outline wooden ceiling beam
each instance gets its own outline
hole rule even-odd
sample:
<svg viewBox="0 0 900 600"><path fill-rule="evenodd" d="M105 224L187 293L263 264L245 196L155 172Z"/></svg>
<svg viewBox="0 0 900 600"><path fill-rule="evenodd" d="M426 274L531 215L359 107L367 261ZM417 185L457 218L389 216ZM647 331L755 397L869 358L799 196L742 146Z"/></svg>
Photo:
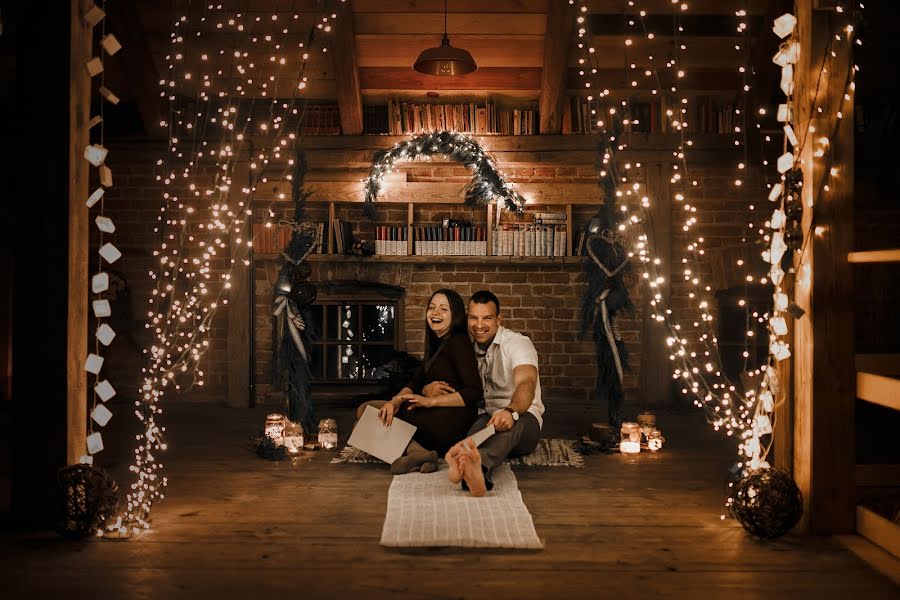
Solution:
<svg viewBox="0 0 900 600"><path fill-rule="evenodd" d="M421 74L408 67L367 67L359 69L361 86L364 89L444 90L471 90L475 89L506 90L540 89L541 68L506 68L502 67L482 68L468 75L445 78Z"/></svg>
<svg viewBox="0 0 900 600"><path fill-rule="evenodd" d="M363 132L362 103L360 91L360 77L352 21L353 10L349 1L340 3L337 9L339 24L335 29L331 45L331 51L337 95L337 101L340 114L341 130L344 135L357 135Z"/></svg>
<svg viewBox="0 0 900 600"><path fill-rule="evenodd" d="M544 48L543 68L541 72L541 88L539 104L540 126L541 133L560 133L562 126L562 109L567 77L567 62L575 24L575 7L565 2L553 2L550 6L550 11L547 20Z"/></svg>
<svg viewBox="0 0 900 600"><path fill-rule="evenodd" d="M456 33L492 35L496 34L532 34L541 35L545 34L546 16L542 14L498 13L474 13L449 13L447 20L447 32L453 46ZM444 31L444 14L436 13L374 13L354 15L354 30L359 34L404 35L433 35L438 43Z"/></svg>

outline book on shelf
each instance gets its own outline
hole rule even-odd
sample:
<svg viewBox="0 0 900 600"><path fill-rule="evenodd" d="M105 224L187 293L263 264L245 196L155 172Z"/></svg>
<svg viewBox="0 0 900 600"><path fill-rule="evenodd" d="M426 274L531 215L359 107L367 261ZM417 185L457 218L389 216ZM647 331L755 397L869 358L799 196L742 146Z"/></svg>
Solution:
<svg viewBox="0 0 900 600"><path fill-rule="evenodd" d="M299 129L300 134L312 136L317 135L340 135L341 131L340 124L340 114L339 107L335 104L308 104L303 110L300 116Z"/></svg>
<svg viewBox="0 0 900 600"><path fill-rule="evenodd" d="M492 254L496 256L544 257L559 257L566 256L567 244L567 224L543 224L533 222L525 222L503 223L492 229Z"/></svg>
<svg viewBox="0 0 900 600"><path fill-rule="evenodd" d="M336 218L333 222L334 244L334 252L337 254L343 254L348 252L352 248L353 240L352 227L350 223Z"/></svg>

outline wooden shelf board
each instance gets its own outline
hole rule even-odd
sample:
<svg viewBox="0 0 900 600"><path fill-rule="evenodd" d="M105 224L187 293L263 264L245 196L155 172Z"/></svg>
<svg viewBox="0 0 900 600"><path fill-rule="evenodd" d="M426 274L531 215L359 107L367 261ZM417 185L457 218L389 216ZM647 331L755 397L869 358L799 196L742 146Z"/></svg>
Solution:
<svg viewBox="0 0 900 600"><path fill-rule="evenodd" d="M900 525L892 522L863 506L856 506L856 525L857 533L887 551L895 557L900 559Z"/></svg>
<svg viewBox="0 0 900 600"><path fill-rule="evenodd" d="M851 252L848 256L849 263L879 263L900 262L900 249L888 249L884 250Z"/></svg>
<svg viewBox="0 0 900 600"><path fill-rule="evenodd" d="M900 379L864 372L857 372L857 397L868 402L891 408L895 410L900 410Z"/></svg>
<svg viewBox="0 0 900 600"><path fill-rule="evenodd" d="M579 267L585 257L520 257L498 256L457 256L453 255L437 256L396 256L380 255L364 257L345 255L312 254L307 259L312 262L339 263L403 263L440 264L508 265L513 266L523 265ZM276 260L281 258L281 254L267 253L254 253L255 260Z"/></svg>

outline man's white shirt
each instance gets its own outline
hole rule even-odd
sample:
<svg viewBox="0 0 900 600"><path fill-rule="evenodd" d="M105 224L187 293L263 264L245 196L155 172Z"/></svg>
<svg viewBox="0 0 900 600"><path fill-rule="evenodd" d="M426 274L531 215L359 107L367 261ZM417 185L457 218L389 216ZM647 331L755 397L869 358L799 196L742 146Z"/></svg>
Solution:
<svg viewBox="0 0 900 600"><path fill-rule="evenodd" d="M483 385L486 412L491 414L509 405L516 387L514 379L514 368L523 365L532 365L539 370L537 351L528 337L501 326L487 350L483 350L476 342L474 346ZM533 414L541 427L544 408L541 397L540 377L536 382L534 399L528 411Z"/></svg>

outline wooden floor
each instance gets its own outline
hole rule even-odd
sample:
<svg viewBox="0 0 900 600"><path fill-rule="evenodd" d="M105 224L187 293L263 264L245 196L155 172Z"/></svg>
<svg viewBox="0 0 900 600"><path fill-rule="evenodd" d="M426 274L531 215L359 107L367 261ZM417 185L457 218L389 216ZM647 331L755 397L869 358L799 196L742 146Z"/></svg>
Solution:
<svg viewBox="0 0 900 600"><path fill-rule="evenodd" d="M334 453L318 453L296 464L271 462L258 458L244 447L249 434L260 428L266 411L184 406L166 410L170 450L164 458L170 483L166 499L154 511L154 531L133 540L68 542L51 533L4 535L0 547L5 581L4 599L12 586L12 598L200 598L263 597L306 598L605 598L609 597L762 598L898 598L900 590L834 541L790 536L772 544L754 541L732 520L721 521L724 474L733 457L730 443L706 425L699 411L658 415L668 443L663 452L634 456L588 456L585 468L517 468L516 477L545 549L539 552L452 550L396 551L378 545L391 477L385 465L329 465ZM600 415L582 408L548 414L546 433L569 438ZM131 450L110 448L103 454L120 462L109 467L118 477ZM338 420L343 439L350 429L350 411L330 411Z"/></svg>

